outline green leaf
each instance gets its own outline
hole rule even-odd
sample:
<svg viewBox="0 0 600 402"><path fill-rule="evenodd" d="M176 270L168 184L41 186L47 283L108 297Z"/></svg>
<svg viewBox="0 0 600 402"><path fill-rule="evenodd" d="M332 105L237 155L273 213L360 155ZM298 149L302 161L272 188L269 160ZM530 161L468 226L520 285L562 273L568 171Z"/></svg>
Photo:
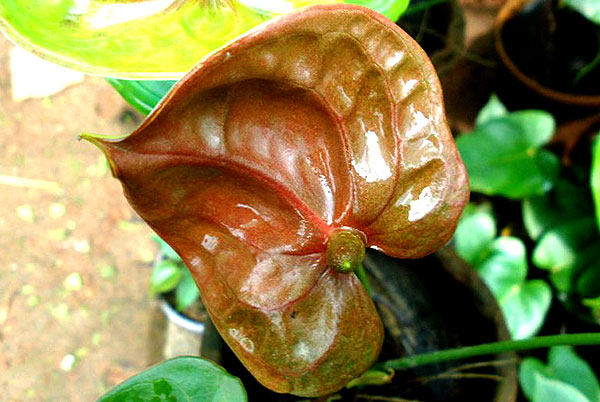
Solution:
<svg viewBox="0 0 600 402"><path fill-rule="evenodd" d="M559 225L549 230L541 237L534 250L532 259L536 266L550 271L553 282L558 289L562 291L569 291L575 270L576 266L584 266L589 261L590 256L600 255L600 250L596 251L597 247L589 247L597 238L597 232L595 223L592 218L582 218ZM584 248L588 251L583 252Z"/></svg>
<svg viewBox="0 0 600 402"><path fill-rule="evenodd" d="M176 262L181 260L179 256L172 248L169 244L168 244L161 238L159 236L153 235L151 239L158 243L160 250L164 255L165 258L168 259L175 260Z"/></svg>
<svg viewBox="0 0 600 402"><path fill-rule="evenodd" d="M499 237L490 246L488 250L488 257L479 265L475 267L494 295L500 301L508 295L515 287L520 285L525 278L527 273L527 264L525 247L520 239L512 237Z"/></svg>
<svg viewBox="0 0 600 402"><path fill-rule="evenodd" d="M577 11L594 23L600 25L600 2L597 0L563 0L565 5L569 6Z"/></svg>
<svg viewBox="0 0 600 402"><path fill-rule="evenodd" d="M593 371L587 362L580 358L574 351L572 347L564 346L550 348L548 359L548 364L551 370L552 377L572 386L586 396L589 401L600 401L600 385Z"/></svg>
<svg viewBox="0 0 600 402"><path fill-rule="evenodd" d="M504 116L490 119L476 128L474 132L460 136L457 140L457 144L470 176L472 190L490 195L499 195L515 199L519 199L543 194L551 189L558 173L559 165L558 159L554 154L539 148L549 141L554 131L555 126L554 119L547 112L530 110L510 113Z"/></svg>
<svg viewBox="0 0 600 402"><path fill-rule="evenodd" d="M177 79L181 77L207 55L260 24L274 17L304 6L329 3L340 3L342 0L278 0L269 2L254 0L224 1L138 1L121 0L117 1L91 0L86 1L68 0L21 0L0 2L0 29L14 43L48 60L76 70L107 77L131 79ZM407 8L408 0L353 0L351 2L369 7L395 20Z"/></svg>
<svg viewBox="0 0 600 402"><path fill-rule="evenodd" d="M523 339L536 333L542 325L551 301L551 290L545 282L540 280L525 281L528 271L525 246L521 240L513 237L500 237L489 246L485 260L476 268L484 281L496 298L505 317L512 339Z"/></svg>
<svg viewBox="0 0 600 402"><path fill-rule="evenodd" d="M97 402L247 402L247 397L245 391L239 379L229 374L222 368L210 361L194 357L179 357L156 365L125 381L100 398Z"/></svg>
<svg viewBox="0 0 600 402"><path fill-rule="evenodd" d="M176 306L177 310L182 311L189 307L191 305L199 298L200 294L196 284L191 274L188 269L183 269L184 274L182 279L177 286L175 295L176 297Z"/></svg>
<svg viewBox="0 0 600 402"><path fill-rule="evenodd" d="M406 10L409 4L410 0L346 0L345 3L360 5L366 7L370 8L384 15L393 21L397 21L400 17Z"/></svg>
<svg viewBox="0 0 600 402"><path fill-rule="evenodd" d="M500 300L500 306L506 319L507 325L513 339L523 339L534 335L543 325L546 314L550 307L552 296L552 292L549 285L544 280L531 280L514 287L504 298Z"/></svg>
<svg viewBox="0 0 600 402"><path fill-rule="evenodd" d="M541 375L536 375L536 385L534 395L532 399L533 402L591 402L579 391L573 387L557 380L549 379Z"/></svg>
<svg viewBox="0 0 600 402"><path fill-rule="evenodd" d="M150 290L152 294L164 293L175 289L183 277L184 273L184 268L172 260L163 260L154 265L150 282Z"/></svg>
<svg viewBox="0 0 600 402"><path fill-rule="evenodd" d="M491 204L487 203L479 205L468 204L463 213L454 236L456 253L473 266L477 266L484 258L489 245L496 236L496 222L491 209Z"/></svg>
<svg viewBox="0 0 600 402"><path fill-rule="evenodd" d="M595 402L600 400L600 385L591 367L573 351L572 347L564 346L555 346L550 349L548 357L548 364L544 365L539 359L529 358L523 360L519 369L519 379L523 392L531 402L553 402L558 401Z"/></svg>
<svg viewBox="0 0 600 402"><path fill-rule="evenodd" d="M106 79L128 103L142 113L148 115L158 103L168 92L176 82L172 80L152 81L154 80L123 80L111 78Z"/></svg>
<svg viewBox="0 0 600 402"><path fill-rule="evenodd" d="M525 227L529 235L532 239L537 240L543 232L558 225L572 220L590 215L593 207L588 193L582 187L564 179L558 179L552 191L542 196L529 198L523 201L522 206L523 219Z"/></svg>
<svg viewBox="0 0 600 402"><path fill-rule="evenodd" d="M591 298L600 297L600 249L600 244L596 244L595 249L594 258L590 261L590 265L586 266L583 272L577 280L576 288L577 294L584 298Z"/></svg>
<svg viewBox="0 0 600 402"><path fill-rule="evenodd" d="M594 143L593 150L591 173L590 181L591 183L592 194L594 201L596 214L597 224L600 229L600 135L596 139Z"/></svg>
<svg viewBox="0 0 600 402"><path fill-rule="evenodd" d="M492 94L486 105L481 109L477 117L475 122L476 126L480 126L489 121L493 119L507 115L508 111L502 103L496 94Z"/></svg>
<svg viewBox="0 0 600 402"><path fill-rule="evenodd" d="M534 358L524 358L519 367L519 381L523 392L530 401L533 400L534 395L536 387L536 376L541 374L545 375L546 369L545 365L538 359Z"/></svg>

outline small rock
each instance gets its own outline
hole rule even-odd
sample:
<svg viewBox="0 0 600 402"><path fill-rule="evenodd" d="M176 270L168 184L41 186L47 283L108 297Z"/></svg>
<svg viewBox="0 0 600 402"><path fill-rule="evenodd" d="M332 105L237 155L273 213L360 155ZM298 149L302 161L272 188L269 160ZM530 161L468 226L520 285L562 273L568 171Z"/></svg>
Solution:
<svg viewBox="0 0 600 402"><path fill-rule="evenodd" d="M19 205L16 209L17 214L20 219L26 222L33 223L35 219L34 213L32 207L28 204Z"/></svg>
<svg viewBox="0 0 600 402"><path fill-rule="evenodd" d="M64 286L67 291L79 291L81 290L83 286L83 282L81 274L77 272L73 272L67 276L63 282Z"/></svg>
<svg viewBox="0 0 600 402"><path fill-rule="evenodd" d="M63 358L60 363L60 367L62 371L68 372L72 370L77 360L75 356L72 354L68 354L63 357Z"/></svg>
<svg viewBox="0 0 600 402"><path fill-rule="evenodd" d="M65 215L66 211L66 207L61 203L51 203L49 207L49 216L54 219L58 219Z"/></svg>

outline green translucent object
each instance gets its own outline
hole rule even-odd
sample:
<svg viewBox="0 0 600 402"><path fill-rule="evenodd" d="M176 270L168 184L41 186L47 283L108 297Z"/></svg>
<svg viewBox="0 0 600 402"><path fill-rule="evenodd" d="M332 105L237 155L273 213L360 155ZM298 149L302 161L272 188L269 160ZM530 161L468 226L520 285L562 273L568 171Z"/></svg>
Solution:
<svg viewBox="0 0 600 402"><path fill-rule="evenodd" d="M177 81L171 80L126 80L111 78L106 79L127 102L143 114L148 115L158 103L168 92Z"/></svg>
<svg viewBox="0 0 600 402"><path fill-rule="evenodd" d="M196 1L176 0L18 0L0 0L0 26L5 35L18 45L42 57L59 64L88 73L120 78L172 79L179 78L207 54L222 46L248 30L278 14L311 4L340 2L337 0L275 0L267 1L245 0L200 0Z"/></svg>
<svg viewBox="0 0 600 402"><path fill-rule="evenodd" d="M410 0L346 0L345 3L360 5L365 7L370 8L384 15L393 21L398 20L401 15L405 12L409 4Z"/></svg>
<svg viewBox="0 0 600 402"><path fill-rule="evenodd" d="M6 36L16 44L44 58L61 65L88 73L109 77L135 79L178 79L209 53L221 47L252 28L273 17L307 5L342 2L339 0L83 0L0 0L0 28ZM409 0L350 0L346 2L362 5L373 9L394 20L406 9Z"/></svg>

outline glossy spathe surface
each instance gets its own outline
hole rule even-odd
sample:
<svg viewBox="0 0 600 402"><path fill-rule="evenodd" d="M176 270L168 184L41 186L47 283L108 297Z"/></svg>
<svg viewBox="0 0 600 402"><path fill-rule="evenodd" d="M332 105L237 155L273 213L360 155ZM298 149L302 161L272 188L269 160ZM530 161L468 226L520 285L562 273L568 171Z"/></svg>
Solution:
<svg viewBox="0 0 600 402"><path fill-rule="evenodd" d="M341 228L356 232L365 243L395 257L421 257L444 245L450 238L469 193L465 172L445 121L439 83L425 53L400 28L378 14L355 5L314 6L268 23L206 59L180 81L136 132L121 140L84 136L104 149L110 160L113 172L122 182L127 197L139 214L180 254L192 272L216 326L232 349L258 380L273 390L307 396L322 395L336 390L368 368L376 360L382 341L382 326L370 298L354 274L339 273L327 265L327 244L332 233Z"/></svg>

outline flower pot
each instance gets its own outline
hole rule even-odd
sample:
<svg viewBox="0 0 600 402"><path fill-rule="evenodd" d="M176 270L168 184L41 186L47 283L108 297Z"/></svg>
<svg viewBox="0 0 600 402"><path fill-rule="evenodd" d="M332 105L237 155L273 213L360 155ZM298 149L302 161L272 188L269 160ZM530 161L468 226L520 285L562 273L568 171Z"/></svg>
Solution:
<svg viewBox="0 0 600 402"><path fill-rule="evenodd" d="M598 54L595 41L600 32L600 28L572 10L565 7L557 8L555 0L509 0L501 9L495 22L494 37L496 51L503 67L497 88L502 98L511 109L518 109L535 107L545 109L557 114L560 120L561 116L582 117L600 107L600 67L594 70L577 83L575 78L578 71Z"/></svg>

